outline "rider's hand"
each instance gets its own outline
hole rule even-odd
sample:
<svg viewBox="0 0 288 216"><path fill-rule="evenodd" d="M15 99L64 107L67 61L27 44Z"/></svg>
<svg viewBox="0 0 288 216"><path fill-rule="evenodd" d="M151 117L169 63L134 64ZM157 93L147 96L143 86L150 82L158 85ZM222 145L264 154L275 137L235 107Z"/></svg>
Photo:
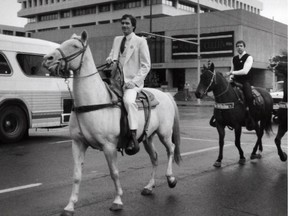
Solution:
<svg viewBox="0 0 288 216"><path fill-rule="evenodd" d="M131 81L129 82L124 84L124 88L127 89L132 89L136 87L136 85L132 82Z"/></svg>
<svg viewBox="0 0 288 216"><path fill-rule="evenodd" d="M226 76L228 77L228 76L232 75L232 72L226 72Z"/></svg>
<svg viewBox="0 0 288 216"><path fill-rule="evenodd" d="M113 63L112 59L113 58L109 57L106 59L106 63L110 64Z"/></svg>

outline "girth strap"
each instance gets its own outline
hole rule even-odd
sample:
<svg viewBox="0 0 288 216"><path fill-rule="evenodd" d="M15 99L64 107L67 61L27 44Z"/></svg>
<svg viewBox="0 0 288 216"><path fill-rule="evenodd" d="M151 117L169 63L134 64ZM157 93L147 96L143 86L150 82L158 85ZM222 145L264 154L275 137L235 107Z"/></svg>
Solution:
<svg viewBox="0 0 288 216"><path fill-rule="evenodd" d="M111 103L95 105L91 105L76 107L72 107L72 111L79 113L81 113L93 111L105 108L114 107L119 107L120 109L120 104L118 102L115 102Z"/></svg>

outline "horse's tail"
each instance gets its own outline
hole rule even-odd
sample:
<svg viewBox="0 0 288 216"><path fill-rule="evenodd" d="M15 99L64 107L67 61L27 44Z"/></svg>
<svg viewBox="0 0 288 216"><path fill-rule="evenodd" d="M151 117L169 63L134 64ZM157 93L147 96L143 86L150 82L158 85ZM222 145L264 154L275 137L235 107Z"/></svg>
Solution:
<svg viewBox="0 0 288 216"><path fill-rule="evenodd" d="M173 142L175 146L174 153L174 161L179 165L182 159L181 157L180 150L180 142L181 144L180 137L180 126L179 121L180 121L178 108L176 103L174 99L171 94L168 93L169 96L173 104L175 113L174 118L173 129L172 138L172 142Z"/></svg>
<svg viewBox="0 0 288 216"><path fill-rule="evenodd" d="M273 104L273 100L270 94L266 90L259 88L256 89L260 92L264 100L264 106L263 115L263 119L260 121L264 128L265 132L268 136L272 133L273 133L272 126L272 120Z"/></svg>
<svg viewBox="0 0 288 216"><path fill-rule="evenodd" d="M269 106L267 110L264 111L268 113L263 120L263 123L265 132L268 136L272 134L270 133L273 133L272 126L272 113L273 107L270 108Z"/></svg>

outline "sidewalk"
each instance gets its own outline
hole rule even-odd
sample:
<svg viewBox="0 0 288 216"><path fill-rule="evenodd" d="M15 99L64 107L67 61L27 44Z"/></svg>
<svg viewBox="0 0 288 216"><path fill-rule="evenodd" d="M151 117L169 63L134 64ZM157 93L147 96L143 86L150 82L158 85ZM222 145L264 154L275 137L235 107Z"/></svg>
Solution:
<svg viewBox="0 0 288 216"><path fill-rule="evenodd" d="M213 107L215 102L214 103L214 98L207 96L202 99L201 100L196 98L194 92L189 92L188 100L185 100L185 95L183 91L178 91L174 96L174 98L178 106L194 106L209 107Z"/></svg>
<svg viewBox="0 0 288 216"><path fill-rule="evenodd" d="M177 106L193 106L208 107L213 107L215 103L214 101L208 100L192 100L184 101L180 100L182 101L177 100L179 101L176 100Z"/></svg>

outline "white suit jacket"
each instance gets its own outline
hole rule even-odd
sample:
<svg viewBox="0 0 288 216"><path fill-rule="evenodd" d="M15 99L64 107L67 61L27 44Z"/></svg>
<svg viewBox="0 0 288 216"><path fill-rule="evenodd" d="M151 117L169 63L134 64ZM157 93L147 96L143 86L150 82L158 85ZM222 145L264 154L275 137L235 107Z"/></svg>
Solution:
<svg viewBox="0 0 288 216"><path fill-rule="evenodd" d="M127 50L126 57L123 67L124 83L131 81L136 84L136 87L143 88L144 84L144 80L146 76L150 70L151 66L150 55L149 50L146 39L138 36L131 32L132 36L129 46L125 48L129 50ZM112 61L119 60L120 45L124 36L117 36L114 40L112 48L108 58L112 58Z"/></svg>

